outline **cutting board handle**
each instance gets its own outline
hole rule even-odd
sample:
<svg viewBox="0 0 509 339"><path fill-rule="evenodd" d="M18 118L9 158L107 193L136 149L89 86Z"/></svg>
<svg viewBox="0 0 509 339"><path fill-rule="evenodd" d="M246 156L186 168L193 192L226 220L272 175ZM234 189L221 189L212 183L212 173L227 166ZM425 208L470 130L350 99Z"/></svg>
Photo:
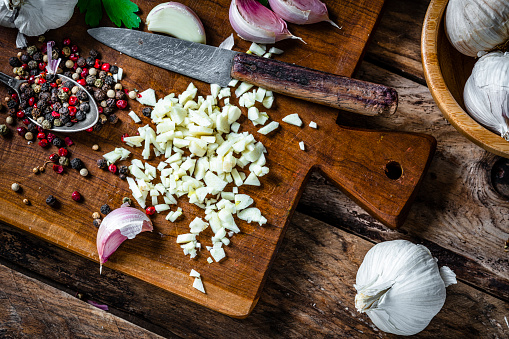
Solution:
<svg viewBox="0 0 509 339"><path fill-rule="evenodd" d="M436 147L436 139L429 135L414 133L349 129L335 125L336 131L331 134L331 139L322 141L316 166L345 193L373 216L387 226L397 229L404 221L420 184L429 166Z"/></svg>
<svg viewBox="0 0 509 339"><path fill-rule="evenodd" d="M247 54L239 53L234 58L231 74L232 78L244 81L285 95L324 105L369 116L388 115L395 112L398 102L398 95L395 89L382 85L323 72L279 61Z"/></svg>

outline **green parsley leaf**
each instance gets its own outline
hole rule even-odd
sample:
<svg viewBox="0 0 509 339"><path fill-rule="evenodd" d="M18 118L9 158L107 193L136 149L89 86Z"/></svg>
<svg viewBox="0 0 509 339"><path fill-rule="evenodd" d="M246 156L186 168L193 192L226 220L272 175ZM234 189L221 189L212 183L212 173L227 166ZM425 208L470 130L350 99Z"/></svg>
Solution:
<svg viewBox="0 0 509 339"><path fill-rule="evenodd" d="M106 12L113 23L119 27L120 27L122 22L128 28L138 28L141 20L135 13L139 10L138 6L130 0L103 0L103 4L105 8Z"/></svg>
<svg viewBox="0 0 509 339"><path fill-rule="evenodd" d="M112 22L119 27L123 24L128 28L138 28L142 20L134 13L139 10L138 6L129 0L103 0L101 5L101 0L79 0L77 5L81 13L86 13L85 18L85 23L93 27L98 26L102 16L102 4L104 6L107 14Z"/></svg>

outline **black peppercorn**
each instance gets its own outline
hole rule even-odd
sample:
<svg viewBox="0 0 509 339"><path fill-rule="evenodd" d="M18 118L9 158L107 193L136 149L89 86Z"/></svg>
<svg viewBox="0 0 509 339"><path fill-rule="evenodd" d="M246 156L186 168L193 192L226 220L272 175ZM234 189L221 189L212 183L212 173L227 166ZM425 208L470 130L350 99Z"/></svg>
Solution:
<svg viewBox="0 0 509 339"><path fill-rule="evenodd" d="M106 115L110 115L113 111L115 109L108 107L107 107L103 109L103 113Z"/></svg>
<svg viewBox="0 0 509 339"><path fill-rule="evenodd" d="M120 174L128 174L128 167L124 165L120 165L118 168L119 175Z"/></svg>
<svg viewBox="0 0 509 339"><path fill-rule="evenodd" d="M78 67L84 67L86 64L86 59L83 57L79 57L76 63L77 63Z"/></svg>
<svg viewBox="0 0 509 339"><path fill-rule="evenodd" d="M94 219L93 221L93 225L98 228L99 228L101 223L101 219Z"/></svg>
<svg viewBox="0 0 509 339"><path fill-rule="evenodd" d="M27 129L28 131L34 133L32 134L37 134L38 130L37 132L37 125L35 123L31 122L27 125Z"/></svg>
<svg viewBox="0 0 509 339"><path fill-rule="evenodd" d="M119 174L119 178L122 180L126 180L127 179L127 175L123 174Z"/></svg>
<svg viewBox="0 0 509 339"><path fill-rule="evenodd" d="M20 60L16 57L10 57L9 59L9 63L11 67L20 67L22 64Z"/></svg>
<svg viewBox="0 0 509 339"><path fill-rule="evenodd" d="M86 78L85 80L87 85L93 86L96 80L96 76L95 75L91 75L89 74Z"/></svg>
<svg viewBox="0 0 509 339"><path fill-rule="evenodd" d="M80 89L76 94L77 98L81 101L88 101L88 95L85 91Z"/></svg>
<svg viewBox="0 0 509 339"><path fill-rule="evenodd" d="M39 75L39 71L40 73L39 69L32 69L29 71L29 75L31 76L35 76Z"/></svg>
<svg viewBox="0 0 509 339"><path fill-rule="evenodd" d="M46 74L46 80L50 82L53 82L55 80L56 76L55 74Z"/></svg>
<svg viewBox="0 0 509 339"><path fill-rule="evenodd" d="M117 90L115 93L115 99L118 100L124 100L126 99L126 95L124 91L120 90Z"/></svg>
<svg viewBox="0 0 509 339"><path fill-rule="evenodd" d="M28 107L28 103L27 100L20 100L19 104L19 108L22 110L26 109Z"/></svg>
<svg viewBox="0 0 509 339"><path fill-rule="evenodd" d="M66 71L62 74L67 77L72 78L72 76L73 72L69 71Z"/></svg>
<svg viewBox="0 0 509 339"><path fill-rule="evenodd" d="M50 206L54 207L56 205L57 201L55 197L51 195L49 195L46 199L46 204L48 204Z"/></svg>
<svg viewBox="0 0 509 339"><path fill-rule="evenodd" d="M16 109L18 107L18 103L14 100L9 100L7 103L8 108L11 109Z"/></svg>
<svg viewBox="0 0 509 339"><path fill-rule="evenodd" d="M113 77L109 75L106 75L104 79L105 84L110 85L110 86L114 84L115 82Z"/></svg>
<svg viewBox="0 0 509 339"><path fill-rule="evenodd" d="M40 52L36 52L32 57L34 61L41 62L43 59L43 54Z"/></svg>
<svg viewBox="0 0 509 339"><path fill-rule="evenodd" d="M142 114L147 117L151 117L151 112L152 112L151 108L147 107L146 107L142 109Z"/></svg>
<svg viewBox="0 0 509 339"><path fill-rule="evenodd" d="M68 122L66 122L65 125L67 127L72 127L74 124L74 122L70 121Z"/></svg>
<svg viewBox="0 0 509 339"><path fill-rule="evenodd" d="M84 112L87 113L90 111L90 106L88 102L82 102L79 107L79 110Z"/></svg>
<svg viewBox="0 0 509 339"><path fill-rule="evenodd" d="M109 205L107 204L105 204L101 206L100 211L102 214L107 215L111 212L111 209Z"/></svg>
<svg viewBox="0 0 509 339"><path fill-rule="evenodd" d="M104 71L100 71L99 74L99 79L104 80L107 75L108 74Z"/></svg>
<svg viewBox="0 0 509 339"><path fill-rule="evenodd" d="M65 147L65 141L58 137L55 137L52 142L53 145L59 148Z"/></svg>
<svg viewBox="0 0 509 339"><path fill-rule="evenodd" d="M62 107L62 104L59 102L55 103L54 102L53 106L52 106L55 111L59 111Z"/></svg>
<svg viewBox="0 0 509 339"><path fill-rule="evenodd" d="M110 124L116 124L118 122L118 118L115 114L111 114L109 117L109 120Z"/></svg>
<svg viewBox="0 0 509 339"><path fill-rule="evenodd" d="M30 60L32 61L29 61L27 65L28 65L28 68L32 70L37 68L38 67L38 63L34 60Z"/></svg>
<svg viewBox="0 0 509 339"><path fill-rule="evenodd" d="M49 92L51 88L50 83L46 82L42 84L41 87L41 91L44 92Z"/></svg>
<svg viewBox="0 0 509 339"><path fill-rule="evenodd" d="M106 101L106 106L112 108L116 106L116 103L115 99L111 98L108 98Z"/></svg>
<svg viewBox="0 0 509 339"><path fill-rule="evenodd" d="M78 121L82 121L86 119L86 113L82 111L78 111L76 114L76 118Z"/></svg>
<svg viewBox="0 0 509 339"><path fill-rule="evenodd" d="M95 58L98 58L99 54L95 49L91 49L89 52L90 57L94 59L94 64L95 62Z"/></svg>
<svg viewBox="0 0 509 339"><path fill-rule="evenodd" d="M73 158L70 162L70 164L73 169L80 170L83 168L84 168L84 164L81 159L77 158Z"/></svg>
<svg viewBox="0 0 509 339"><path fill-rule="evenodd" d="M96 132L101 130L102 128L102 124L100 122L96 123L93 127L93 130L96 131Z"/></svg>
<svg viewBox="0 0 509 339"><path fill-rule="evenodd" d="M106 96L106 93L103 91L99 89L94 92L94 98L99 101L105 100Z"/></svg>
<svg viewBox="0 0 509 339"><path fill-rule="evenodd" d="M95 58L91 56L86 58L86 63L89 67L93 67L95 64Z"/></svg>
<svg viewBox="0 0 509 339"><path fill-rule="evenodd" d="M107 84L104 84L101 88L102 90L106 92L111 89L111 86Z"/></svg>
<svg viewBox="0 0 509 339"><path fill-rule="evenodd" d="M105 169L107 166L107 161L103 158L101 158L97 160L97 166L101 169Z"/></svg>
<svg viewBox="0 0 509 339"><path fill-rule="evenodd" d="M111 66L110 67L110 72L113 74L117 74L118 72L118 68L119 70L118 66L113 65Z"/></svg>
<svg viewBox="0 0 509 339"><path fill-rule="evenodd" d="M22 92L26 91L29 87L30 89L30 84L28 82L24 82L20 85L19 90Z"/></svg>
<svg viewBox="0 0 509 339"><path fill-rule="evenodd" d="M61 115L60 119L63 125L65 125L70 122L70 117L67 115ZM68 127L70 127L69 125Z"/></svg>
<svg viewBox="0 0 509 339"><path fill-rule="evenodd" d="M40 117L42 113L40 109L38 108L33 108L32 111L32 116L35 120L36 119Z"/></svg>
<svg viewBox="0 0 509 339"><path fill-rule="evenodd" d="M20 58L22 63L27 64L28 64L28 63L31 59L29 55L27 54L22 54Z"/></svg>

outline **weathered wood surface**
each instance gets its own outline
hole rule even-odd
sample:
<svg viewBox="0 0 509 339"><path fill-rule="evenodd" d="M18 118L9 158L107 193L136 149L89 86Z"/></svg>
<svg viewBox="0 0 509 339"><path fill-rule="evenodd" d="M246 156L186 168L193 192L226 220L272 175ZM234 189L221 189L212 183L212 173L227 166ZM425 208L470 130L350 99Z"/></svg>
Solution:
<svg viewBox="0 0 509 339"><path fill-rule="evenodd" d="M357 312L354 303L355 291L353 287L357 270L365 254L374 245L368 241L300 213L295 213L257 306L248 318L241 320L228 317L195 304L134 278L106 268L101 277L97 273L97 265L88 260L73 255L58 247L45 245L43 241L7 226L1 226L0 241L0 256L19 263L56 280L71 294L79 292L112 308L118 308L154 325L151 329L161 335L168 337L174 335L193 338L275 338L279 337L296 338L347 337L362 338L394 338L376 329L367 316ZM509 311L507 303L460 282L447 289L447 298L444 308L432 321L426 330L415 337L422 338L475 338L483 337L500 338L509 335L509 329L503 320Z"/></svg>
<svg viewBox="0 0 509 339"><path fill-rule="evenodd" d="M0 281L2 282L0 292L0 337L5 338L111 338L161 338L161 337L112 314L101 310L64 292L0 264Z"/></svg>
<svg viewBox="0 0 509 339"><path fill-rule="evenodd" d="M97 267L91 262L8 226L0 226L0 258L36 273L42 279L48 279L72 295L79 291L122 312L121 316L166 337L174 335L185 337L251 336L266 337L384 337L382 333L374 330L369 319L357 313L353 306L352 278L362 257L356 254L369 246L363 239L378 242L393 239L409 239L427 246L439 260L439 264L451 266L461 283L450 287L444 308L419 337L505 338L509 336L504 317L508 315L509 287L507 254L503 249L509 230L507 220L509 167L506 160L490 154L467 141L443 118L425 86L420 59L420 32L428 0L413 1L387 0L384 14L366 52L365 59L356 75L361 79L395 87L400 95L400 106L393 118L367 119L343 113L338 120L345 125L372 128L382 128L432 133L438 139L438 149L407 221L399 231L391 231L373 219L317 172L309 180L270 273L258 304L251 316L243 320L231 319L184 300L138 280L108 269L102 278L96 275ZM306 215L325 221L328 225L317 223ZM340 236L352 242L339 241Z"/></svg>

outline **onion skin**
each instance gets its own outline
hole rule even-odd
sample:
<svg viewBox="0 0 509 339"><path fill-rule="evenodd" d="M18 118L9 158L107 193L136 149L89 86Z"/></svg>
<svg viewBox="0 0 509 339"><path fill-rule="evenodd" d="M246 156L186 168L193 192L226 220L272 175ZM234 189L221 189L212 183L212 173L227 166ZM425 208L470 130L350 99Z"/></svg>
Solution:
<svg viewBox="0 0 509 339"><path fill-rule="evenodd" d="M265 44L272 44L278 41L290 38L295 39L301 39L291 34L287 28L286 22L280 18L272 11L255 0L232 0L229 11L229 19L232 27L241 38L248 41Z"/></svg>
<svg viewBox="0 0 509 339"><path fill-rule="evenodd" d="M145 231L153 231L153 226L151 220L147 217L145 213L135 208L129 207L121 207L109 213L103 220L99 228L96 241L101 267L125 240L134 238L138 234Z"/></svg>
<svg viewBox="0 0 509 339"><path fill-rule="evenodd" d="M288 22L298 24L311 24L326 21L337 27L339 27L329 19L327 8L325 4L319 0L268 0L271 8L277 15Z"/></svg>

